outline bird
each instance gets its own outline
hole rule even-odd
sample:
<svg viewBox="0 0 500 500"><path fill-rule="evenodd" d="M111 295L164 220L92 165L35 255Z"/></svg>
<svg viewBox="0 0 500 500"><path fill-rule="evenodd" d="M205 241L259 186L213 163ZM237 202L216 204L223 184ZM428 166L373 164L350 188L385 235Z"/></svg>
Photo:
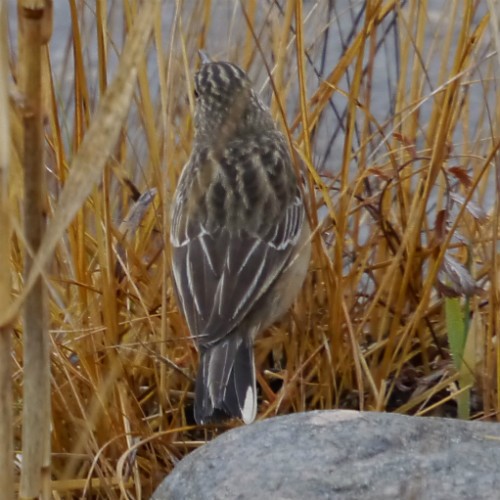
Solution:
<svg viewBox="0 0 500 500"><path fill-rule="evenodd" d="M287 141L253 87L248 75L238 66L229 62L215 62L205 59L194 76L194 137L190 156L182 171L172 200L170 230L173 285L178 304L199 352L199 366L195 384L194 417L198 425L216 423L231 419L240 419L246 424L253 422L257 412L257 392L253 346L255 338L278 319L289 309L299 292L306 277L311 251L311 234L303 198Z"/></svg>

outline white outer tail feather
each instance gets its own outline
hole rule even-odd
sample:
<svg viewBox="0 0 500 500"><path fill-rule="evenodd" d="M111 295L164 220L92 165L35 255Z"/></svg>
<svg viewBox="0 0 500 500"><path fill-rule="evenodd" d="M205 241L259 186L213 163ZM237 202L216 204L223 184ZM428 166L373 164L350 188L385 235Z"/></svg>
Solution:
<svg viewBox="0 0 500 500"><path fill-rule="evenodd" d="M256 395L252 387L248 387L244 403L242 409L242 418L245 424L248 424L253 422L256 416L257 408L256 399Z"/></svg>

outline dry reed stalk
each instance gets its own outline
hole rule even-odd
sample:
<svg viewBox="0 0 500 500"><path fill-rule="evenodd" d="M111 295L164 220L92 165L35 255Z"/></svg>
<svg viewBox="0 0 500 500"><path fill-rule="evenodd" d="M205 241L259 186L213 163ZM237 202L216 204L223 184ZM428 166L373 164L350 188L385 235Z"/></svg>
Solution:
<svg viewBox="0 0 500 500"><path fill-rule="evenodd" d="M52 6L50 1L19 1L20 51L20 86L23 97L23 107L22 111L24 132L23 141L24 193L24 233L27 246L24 261L24 276L28 277L32 264L32 254L38 250L44 233L46 213L46 189L44 155L44 145L42 94L42 73L43 47L50 39L52 27ZM50 495L50 363L46 288L40 276L25 300L23 311L24 349L23 430L23 461L20 492L20 498L35 498L42 494L45 499Z"/></svg>
<svg viewBox="0 0 500 500"><path fill-rule="evenodd" d="M488 0L489 11L490 11L491 30L498 61L498 67L500 67L500 0ZM491 309L488 333L488 338L493 339L494 333L500 331L500 315L498 311L500 310L500 292L498 288L492 287L490 294ZM500 409L500 376L500 344L497 333L496 350L496 358L493 362L489 361L490 366L496 366L496 401L490 405ZM494 250L498 248L498 239L493 239L492 244L492 250L491 281L494 283L500 283L500 258L498 252ZM500 197L497 195L493 216L493 227L500 228ZM497 170L496 179L497 193L500 192L500 168L497 161ZM497 102L496 124L500 123L500 107ZM485 399L491 402L491 390L485 392Z"/></svg>
<svg viewBox="0 0 500 500"><path fill-rule="evenodd" d="M8 304L11 300L10 242L11 238L9 195L10 137L8 86L7 8L6 3L0 3L0 10L0 235L2 235L0 239L0 304ZM12 355L11 340L12 330L10 326L0 327L0 444L0 491L6 499L14 498L14 484L12 406L13 402L12 391Z"/></svg>

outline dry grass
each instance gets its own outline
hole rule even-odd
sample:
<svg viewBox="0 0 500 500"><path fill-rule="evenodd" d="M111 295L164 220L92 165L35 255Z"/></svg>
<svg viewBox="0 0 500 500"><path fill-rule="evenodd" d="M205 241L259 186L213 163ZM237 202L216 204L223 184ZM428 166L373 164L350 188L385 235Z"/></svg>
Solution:
<svg viewBox="0 0 500 500"><path fill-rule="evenodd" d="M220 10L206 2L162 2L162 13L150 16L135 1L110 3L107 17L104 2L86 3L69 0L73 22L68 40L58 35L42 59L48 226L30 273L23 278L25 245L20 212L23 203L22 136L18 58L11 47L10 139L2 132L2 150L10 150L9 175L5 175L5 156L0 165L0 223L13 227L9 259L1 259L0 296L12 285L13 301L0 315L2 346L12 325L14 449L22 453L23 334L18 312L41 271L49 291L52 427L52 491L56 498L145 498L183 455L228 428L197 428L192 421L192 391L198 356L172 294L169 263L168 211L176 180L189 154L192 137L192 78L199 48L207 48L213 59L228 59L247 68L291 138L305 166L305 190L313 228L313 258L304 288L292 312L256 342L261 394L259 417L323 408L348 408L406 413L497 419L500 410L499 285L499 147L498 56L492 31L497 18L489 16L483 3L450 1L446 12L434 12L421 1L376 1L352 3L349 9L328 11L328 1L298 2L245 1ZM144 38L151 28L153 37L144 51Z"/></svg>

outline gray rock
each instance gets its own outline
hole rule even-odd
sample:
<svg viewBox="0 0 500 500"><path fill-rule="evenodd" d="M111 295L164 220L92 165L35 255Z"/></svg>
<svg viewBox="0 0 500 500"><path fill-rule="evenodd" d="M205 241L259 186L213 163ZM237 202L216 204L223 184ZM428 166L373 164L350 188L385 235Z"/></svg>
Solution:
<svg viewBox="0 0 500 500"><path fill-rule="evenodd" d="M424 500L500 499L500 424L462 421L447 419L401 416L397 414L345 411L316 411L274 418L229 431L184 458L158 488L153 496L154 500L313 500L317 499Z"/></svg>

